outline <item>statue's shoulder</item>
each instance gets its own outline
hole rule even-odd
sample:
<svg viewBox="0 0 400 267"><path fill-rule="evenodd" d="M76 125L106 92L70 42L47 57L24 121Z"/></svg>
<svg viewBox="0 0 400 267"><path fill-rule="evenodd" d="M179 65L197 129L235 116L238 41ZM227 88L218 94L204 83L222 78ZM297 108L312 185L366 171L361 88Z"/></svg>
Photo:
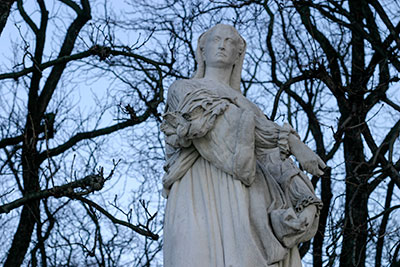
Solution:
<svg viewBox="0 0 400 267"><path fill-rule="evenodd" d="M198 86L199 82L198 83L198 79L180 79L175 81L171 84L170 89L174 88L189 87Z"/></svg>
<svg viewBox="0 0 400 267"><path fill-rule="evenodd" d="M174 94L186 94L186 93L191 91L199 86L197 79L180 79L182 80L177 80L172 83L168 90L169 90L168 93L169 95Z"/></svg>

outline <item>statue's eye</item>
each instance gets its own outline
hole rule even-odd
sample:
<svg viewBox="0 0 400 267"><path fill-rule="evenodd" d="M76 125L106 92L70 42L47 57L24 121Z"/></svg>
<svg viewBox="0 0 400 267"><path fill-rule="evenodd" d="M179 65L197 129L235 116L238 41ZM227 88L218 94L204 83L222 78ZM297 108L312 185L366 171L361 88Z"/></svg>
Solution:
<svg viewBox="0 0 400 267"><path fill-rule="evenodd" d="M221 38L217 36L215 37L214 38L215 43L216 42L220 41Z"/></svg>

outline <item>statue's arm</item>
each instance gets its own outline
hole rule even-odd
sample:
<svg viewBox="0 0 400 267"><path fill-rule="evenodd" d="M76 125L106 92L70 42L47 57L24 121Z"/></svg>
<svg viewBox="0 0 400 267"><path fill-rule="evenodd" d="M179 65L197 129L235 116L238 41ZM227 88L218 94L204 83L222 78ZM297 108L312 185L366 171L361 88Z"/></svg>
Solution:
<svg viewBox="0 0 400 267"><path fill-rule="evenodd" d="M265 146L263 147L270 148L278 147L281 155L281 159L284 160L290 155L294 155L304 169L308 172L314 175L323 175L323 170L326 166L319 156L315 154L312 150L301 141L299 136L295 130L290 125L286 123L282 126L280 126L274 122L262 116L256 117L256 127L260 129L260 131L256 132L256 140L262 140L258 142Z"/></svg>
<svg viewBox="0 0 400 267"><path fill-rule="evenodd" d="M321 158L299 139L296 135L291 133L288 138L288 142L290 151L296 158L300 163L303 168L308 172L313 175L317 175L318 176L323 175L323 171L326 167L325 163L323 162Z"/></svg>
<svg viewBox="0 0 400 267"><path fill-rule="evenodd" d="M226 110L216 120L214 125L206 135L202 138L194 139L193 144L202 157L210 162L219 169L233 176L233 178L239 180L247 186L251 185L255 178L256 172L255 138L254 131L255 125L253 112L243 110L232 104L230 104Z"/></svg>
<svg viewBox="0 0 400 267"><path fill-rule="evenodd" d="M176 149L184 147L188 147L192 145L192 140L204 136L213 127L216 117L224 112L229 102L227 100L218 98L219 97L207 90L202 88L198 88L189 80L180 80L173 83L169 89L168 94L166 111L163 115L163 122L161 125L161 129L165 135L165 142Z"/></svg>

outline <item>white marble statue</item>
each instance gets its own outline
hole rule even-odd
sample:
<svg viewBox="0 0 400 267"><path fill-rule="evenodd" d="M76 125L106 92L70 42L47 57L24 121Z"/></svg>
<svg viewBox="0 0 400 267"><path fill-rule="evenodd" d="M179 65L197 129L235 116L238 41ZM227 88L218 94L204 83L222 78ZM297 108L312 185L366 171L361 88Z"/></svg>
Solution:
<svg viewBox="0 0 400 267"><path fill-rule="evenodd" d="M201 35L198 41L197 57L198 70L192 79L175 81L169 89L166 111L162 127L165 136L167 159L165 167L166 173L163 179L164 195L167 199L164 227L164 267L222 267L226 266L245 267L271 266L278 267L302 267L297 245L312 238L317 230L319 214L322 204L315 194L309 179L293 162L288 156L294 155L306 171L315 175L322 175L326 164L300 140L298 134L287 124L280 126L269 120L258 107L243 96L240 90L241 71L246 47L245 41L231 25L218 24Z"/></svg>

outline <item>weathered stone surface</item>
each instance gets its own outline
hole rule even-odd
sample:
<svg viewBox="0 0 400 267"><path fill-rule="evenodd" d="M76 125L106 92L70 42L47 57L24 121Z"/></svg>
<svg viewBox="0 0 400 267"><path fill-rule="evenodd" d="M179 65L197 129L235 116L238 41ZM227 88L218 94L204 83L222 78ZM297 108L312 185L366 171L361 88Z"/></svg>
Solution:
<svg viewBox="0 0 400 267"><path fill-rule="evenodd" d="M164 226L164 267L205 266L284 266L291 267L302 266L297 245L312 238L317 229L319 212L322 203L315 195L309 179L288 157L293 154L307 172L320 176L325 165L319 157L300 140L296 132L287 124L280 126L266 118L260 109L240 93L240 78L246 46L245 41L232 26L218 24L199 37L197 55L198 70L192 79L176 81L169 89L166 110L162 127L165 137L167 156L166 173L163 179L164 196L168 198Z"/></svg>

